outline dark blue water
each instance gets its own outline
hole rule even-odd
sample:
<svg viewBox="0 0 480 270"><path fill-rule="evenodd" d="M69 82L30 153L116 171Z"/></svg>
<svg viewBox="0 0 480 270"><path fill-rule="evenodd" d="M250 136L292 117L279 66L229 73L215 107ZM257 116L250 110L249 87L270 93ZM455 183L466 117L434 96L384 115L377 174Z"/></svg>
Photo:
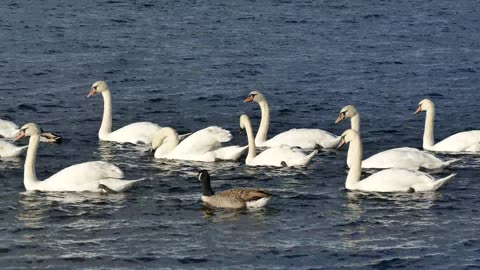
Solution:
<svg viewBox="0 0 480 270"><path fill-rule="evenodd" d="M313 269L350 268L471 269L480 267L480 205L479 156L465 156L453 167L436 175L459 174L438 192L429 194L362 194L344 191L346 150L320 153L307 168L295 169L248 168L241 162L206 164L157 161L139 148L98 142L97 134L101 119L103 103L100 96L85 98L95 80L107 80L113 95L114 129L139 120L175 127L181 134L215 124L236 132L241 113L248 113L257 126L260 113L258 106L241 102L252 89L263 91L270 101L272 118L270 135L296 127L322 128L338 134L348 127L348 123L333 124L343 105L354 104L361 113L365 156L396 146L421 147L424 116L411 116L418 102L425 97L431 98L437 105L436 138L440 139L460 131L479 128L480 7L476 1L422 1L132 1L9 1L0 6L0 117L13 120L17 123L35 122L64 136L64 144L40 146L36 172L41 180L71 164L92 160L106 160L121 166L128 178L148 177L126 194L112 195L57 193L25 193L23 183L23 160L0 161L0 265L5 269L55 268L190 269ZM200 168L211 170L214 190L251 186L266 188L277 196L269 208L257 211L229 211L204 208L199 202L200 188L195 176ZM234 143L246 144L246 138L234 132Z"/></svg>

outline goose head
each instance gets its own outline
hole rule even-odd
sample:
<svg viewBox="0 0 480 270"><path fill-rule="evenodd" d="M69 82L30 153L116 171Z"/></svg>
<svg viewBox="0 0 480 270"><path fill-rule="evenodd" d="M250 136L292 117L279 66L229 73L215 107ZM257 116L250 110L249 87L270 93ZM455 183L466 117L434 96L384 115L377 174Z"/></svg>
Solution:
<svg viewBox="0 0 480 270"><path fill-rule="evenodd" d="M87 97L91 97L92 96L96 93L98 92L99 93L109 90L107 85L105 81L95 81L97 82L93 83L92 87Z"/></svg>
<svg viewBox="0 0 480 270"><path fill-rule="evenodd" d="M341 138L341 139L340 143L337 148L339 148L343 146L345 144L350 142L359 137L359 133L352 129L349 129L342 133Z"/></svg>
<svg viewBox="0 0 480 270"><path fill-rule="evenodd" d="M40 135L42 132L41 128L39 128L37 124L33 123L27 123L21 127L19 132L15 138L15 141L19 140L22 138L27 136Z"/></svg>
<svg viewBox="0 0 480 270"><path fill-rule="evenodd" d="M419 113L422 111L428 111L434 109L434 104L431 100L427 99L423 99L423 100L419 102L417 109L414 113L414 114L418 114Z"/></svg>
<svg viewBox="0 0 480 270"><path fill-rule="evenodd" d="M245 98L244 103L248 103L254 101L258 103L265 100L265 98L261 92L257 91L254 91L250 92L246 99Z"/></svg>
<svg viewBox="0 0 480 270"><path fill-rule="evenodd" d="M358 113L356 109L353 105L348 105L344 107L343 107L340 112L339 115L336 120L335 123L339 123L340 122L346 118L351 118L357 115L358 115Z"/></svg>
<svg viewBox="0 0 480 270"><path fill-rule="evenodd" d="M201 170L198 174L197 179L201 182L203 194L205 196L210 196L214 195L214 193L211 187L210 182L210 178L209 174L207 170Z"/></svg>

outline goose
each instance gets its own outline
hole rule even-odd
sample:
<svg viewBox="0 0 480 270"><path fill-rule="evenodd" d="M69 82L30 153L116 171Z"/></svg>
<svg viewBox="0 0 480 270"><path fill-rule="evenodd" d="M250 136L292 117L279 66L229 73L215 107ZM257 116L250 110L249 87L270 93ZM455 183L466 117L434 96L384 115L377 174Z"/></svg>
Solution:
<svg viewBox="0 0 480 270"><path fill-rule="evenodd" d="M198 131L192 134L181 142L177 133L173 128L167 127L163 128L156 132L152 141L152 147L155 151L155 158L173 159L184 160L209 162L213 162L217 160L236 160L246 151L247 147L234 146L222 147L222 143L230 141L233 137L228 130L215 126L211 126Z"/></svg>
<svg viewBox="0 0 480 270"><path fill-rule="evenodd" d="M300 149L291 148L285 145L277 146L269 148L257 155L255 147L255 142L253 137L253 133L250 121L248 116L244 114L240 118L240 128L246 130L248 141L248 154L246 158L246 165L251 166L274 166L278 167L285 166L289 167L296 166L302 166L308 164L311 160L318 152L318 150L315 150L311 153L307 155L303 153Z"/></svg>
<svg viewBox="0 0 480 270"><path fill-rule="evenodd" d="M269 106L265 97L260 91L252 91L244 101L246 103L255 101L259 104L261 111L261 121L255 140L256 147L271 147L285 145L292 147L299 147L303 149L314 149L319 147L324 148L334 148L338 145L340 138L332 133L319 129L309 129L305 128L297 129L291 129L279 134L268 140L267 139L267 135L270 121Z"/></svg>
<svg viewBox="0 0 480 270"><path fill-rule="evenodd" d="M361 172L362 154L362 144L360 136L354 129L348 129L341 136L341 141L339 145L339 148L346 143L350 143L348 151L350 156L352 157L352 165L349 171L345 184L345 188L349 190L355 190L371 192L417 192L434 191L438 189L456 174L452 174L442 179L436 180L431 176L423 172L413 170L394 168L383 170L368 177L360 181Z"/></svg>
<svg viewBox="0 0 480 270"><path fill-rule="evenodd" d="M97 93L101 93L104 101L104 109L102 123L98 135L100 140L105 141L111 141L121 143L126 143L150 145L154 134L162 128L158 125L150 122L138 122L130 124L112 132L112 110L111 93L105 81L98 81L93 84L87 97L90 97Z"/></svg>
<svg viewBox="0 0 480 270"><path fill-rule="evenodd" d="M7 120L1 119L0 120L0 137L2 137L6 139L11 139L13 140L18 133L19 131L19 127L13 122ZM63 138L59 135L55 133L51 132L43 132L43 130L40 139L41 142L56 143L61 143Z"/></svg>
<svg viewBox="0 0 480 270"><path fill-rule="evenodd" d="M207 205L212 207L223 208L232 208L236 209L241 208L258 208L266 206L272 197L273 196L266 191L262 189L243 189L239 188L226 190L215 194L211 187L210 180L210 176L207 170L201 170L198 174L198 179L200 180L202 187L202 193L201 200Z"/></svg>
<svg viewBox="0 0 480 270"><path fill-rule="evenodd" d="M15 140L28 136L30 137L24 168L24 185L27 191L74 191L78 192L82 191L99 192L121 192L126 190L131 187L134 183L141 180L123 180L124 174L116 165L101 161L86 162L70 166L60 171L43 181L39 181L36 176L35 166L37 150L39 145L41 130L35 123L29 123L22 126Z"/></svg>
<svg viewBox="0 0 480 270"><path fill-rule="evenodd" d="M480 130L475 130L462 132L454 134L435 144L434 141L434 127L435 107L433 102L428 99L424 99L419 102L417 109L413 114L417 114L422 111L426 111L426 115L424 132L423 139L423 149L436 152L480 152Z"/></svg>
<svg viewBox="0 0 480 270"><path fill-rule="evenodd" d="M440 159L429 153L424 152L418 149L409 147L402 147L387 150L373 155L361 162L362 168L378 169L395 168L400 168L417 170L421 168L430 169L436 169L445 167L459 160L455 159L448 161L443 161ZM360 134L360 116L354 105L347 105L341 109L338 117L334 123L338 123L347 118L350 118L351 124L351 128ZM352 161L352 157L348 156L347 161L348 167L351 167Z"/></svg>

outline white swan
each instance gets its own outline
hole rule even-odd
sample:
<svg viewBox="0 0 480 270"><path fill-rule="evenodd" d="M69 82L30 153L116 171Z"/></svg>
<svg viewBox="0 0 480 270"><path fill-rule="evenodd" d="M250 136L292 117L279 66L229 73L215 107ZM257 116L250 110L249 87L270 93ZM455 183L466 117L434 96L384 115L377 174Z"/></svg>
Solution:
<svg viewBox="0 0 480 270"><path fill-rule="evenodd" d="M383 170L368 177L360 181L362 157L362 143L359 135L356 131L349 129L342 133L340 147L344 144L349 142L350 144L348 151L352 158L352 166L349 171L345 184L345 188L349 190L355 190L375 192L415 192L434 191L441 187L447 181L456 175L452 174L442 179L436 180L431 176L425 173L418 171L396 168Z"/></svg>
<svg viewBox="0 0 480 270"><path fill-rule="evenodd" d="M462 132L452 135L436 144L434 142L434 126L435 108L434 104L431 100L427 99L423 99L418 105L418 107L414 114L418 114L422 111L426 111L425 127L424 131L423 140L423 147L425 150L443 152L476 152L480 151L480 130L475 130Z"/></svg>
<svg viewBox="0 0 480 270"><path fill-rule="evenodd" d="M91 90L87 96L90 97L97 93L101 93L104 101L104 109L102 123L98 135L100 140L107 141L111 141L121 143L144 144L148 145L152 143L153 135L162 128L158 125L150 122L138 122L130 124L112 132L112 109L111 94L107 84L103 81L97 81L92 86Z"/></svg>
<svg viewBox="0 0 480 270"><path fill-rule="evenodd" d="M433 155L414 148L406 147L401 147L387 150L373 155L370 157L362 161L362 168L374 168L378 169L395 168L400 168L417 170L421 167L427 169L435 169L445 167L459 159L454 159L446 162L439 159ZM338 117L334 123L338 123L346 118L350 118L351 124L351 128L360 134L360 116L355 107L351 105L347 105L341 109ZM352 161L352 157L348 154L347 161L348 167L351 167Z"/></svg>
<svg viewBox="0 0 480 270"><path fill-rule="evenodd" d="M266 99L262 93L258 91L252 91L244 101L246 103L254 101L259 104L261 111L261 121L255 140L256 147L271 147L283 145L287 145L293 147L299 147L303 149L313 149L319 146L322 148L334 148L338 145L340 138L332 133L319 129L308 129L304 128L298 129L291 129L279 134L268 140L267 141L267 136L270 120L269 107Z"/></svg>
<svg viewBox="0 0 480 270"><path fill-rule="evenodd" d="M6 120L0 119L0 137L2 137L8 139L14 139L16 135L17 135L19 131L19 127L14 123L10 121ZM58 134L51 132L42 132L40 140L42 142L57 143L61 143L62 139Z"/></svg>
<svg viewBox="0 0 480 270"><path fill-rule="evenodd" d="M277 167L286 166L290 167L295 166L302 166L308 164L313 157L318 153L318 150L315 150L311 153L307 155L303 153L300 149L294 149L289 147L285 145L273 147L267 149L257 155L256 153L254 137L253 136L253 132L250 121L247 115L241 115L240 120L240 127L246 130L248 141L248 154L246 158L246 165L253 166L275 166Z"/></svg>
<svg viewBox="0 0 480 270"><path fill-rule="evenodd" d="M124 176L122 171L116 166L102 161L87 162L70 166L56 173L46 180L40 181L37 179L35 169L36 155L40 139L40 130L36 124L32 123L23 125L15 140L21 139L26 136L30 136L27 154L24 169L24 184L27 191L35 190L42 191L83 191L100 192L104 191L111 192L121 192L131 187L137 180L121 180Z"/></svg>
<svg viewBox="0 0 480 270"><path fill-rule="evenodd" d="M217 160L236 160L246 151L247 147L234 146L222 147L222 143L230 141L232 137L229 131L215 126L211 126L198 131L194 133L179 143L179 137L177 133L174 129L167 127L160 129L154 136L152 143L152 148L155 149L155 158L173 159L197 161L209 162L213 162Z"/></svg>
<svg viewBox="0 0 480 270"><path fill-rule="evenodd" d="M17 146L13 144L3 140L0 140L0 157L3 158L10 157L14 157L19 156L23 154L27 151L28 146Z"/></svg>

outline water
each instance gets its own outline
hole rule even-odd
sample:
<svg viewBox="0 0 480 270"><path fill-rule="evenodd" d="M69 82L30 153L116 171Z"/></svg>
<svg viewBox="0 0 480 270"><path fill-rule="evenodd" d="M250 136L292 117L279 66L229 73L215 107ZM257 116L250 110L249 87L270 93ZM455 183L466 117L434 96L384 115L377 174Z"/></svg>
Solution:
<svg viewBox="0 0 480 270"><path fill-rule="evenodd" d="M237 133L240 114L248 113L257 128L260 112L258 106L241 102L253 88L263 91L270 101L272 118L270 135L296 127L317 127L339 134L350 125L333 123L342 106L353 103L361 113L365 156L397 146L421 147L424 116L411 116L418 102L427 96L436 102L436 139L464 130L478 129L480 34L480 8L475 1L142 1L113 0L106 1L7 1L0 9L0 71L2 96L0 116L20 124L33 121L64 136L62 145L40 145L36 172L41 180L71 164L92 160L106 160L121 166L128 178L148 177L126 194L111 195L56 193L24 193L22 160L1 160L0 165L0 263L4 269L56 268L183 269L231 269L394 268L429 269L478 268L480 264L478 156L459 156L463 160L448 170L434 173L438 177L455 171L458 175L440 191L432 194L364 194L344 191L346 150L320 153L307 168L294 169L248 168L242 163L180 163L155 160L141 148L97 142L103 104L99 96L86 98L92 82L107 79L113 95L114 129L139 120L175 127L181 134L215 124L233 131L235 143L246 144L246 137ZM276 195L270 207L256 211L211 210L199 204L200 186L195 177L199 169L209 169L215 191L235 187L264 187Z"/></svg>

